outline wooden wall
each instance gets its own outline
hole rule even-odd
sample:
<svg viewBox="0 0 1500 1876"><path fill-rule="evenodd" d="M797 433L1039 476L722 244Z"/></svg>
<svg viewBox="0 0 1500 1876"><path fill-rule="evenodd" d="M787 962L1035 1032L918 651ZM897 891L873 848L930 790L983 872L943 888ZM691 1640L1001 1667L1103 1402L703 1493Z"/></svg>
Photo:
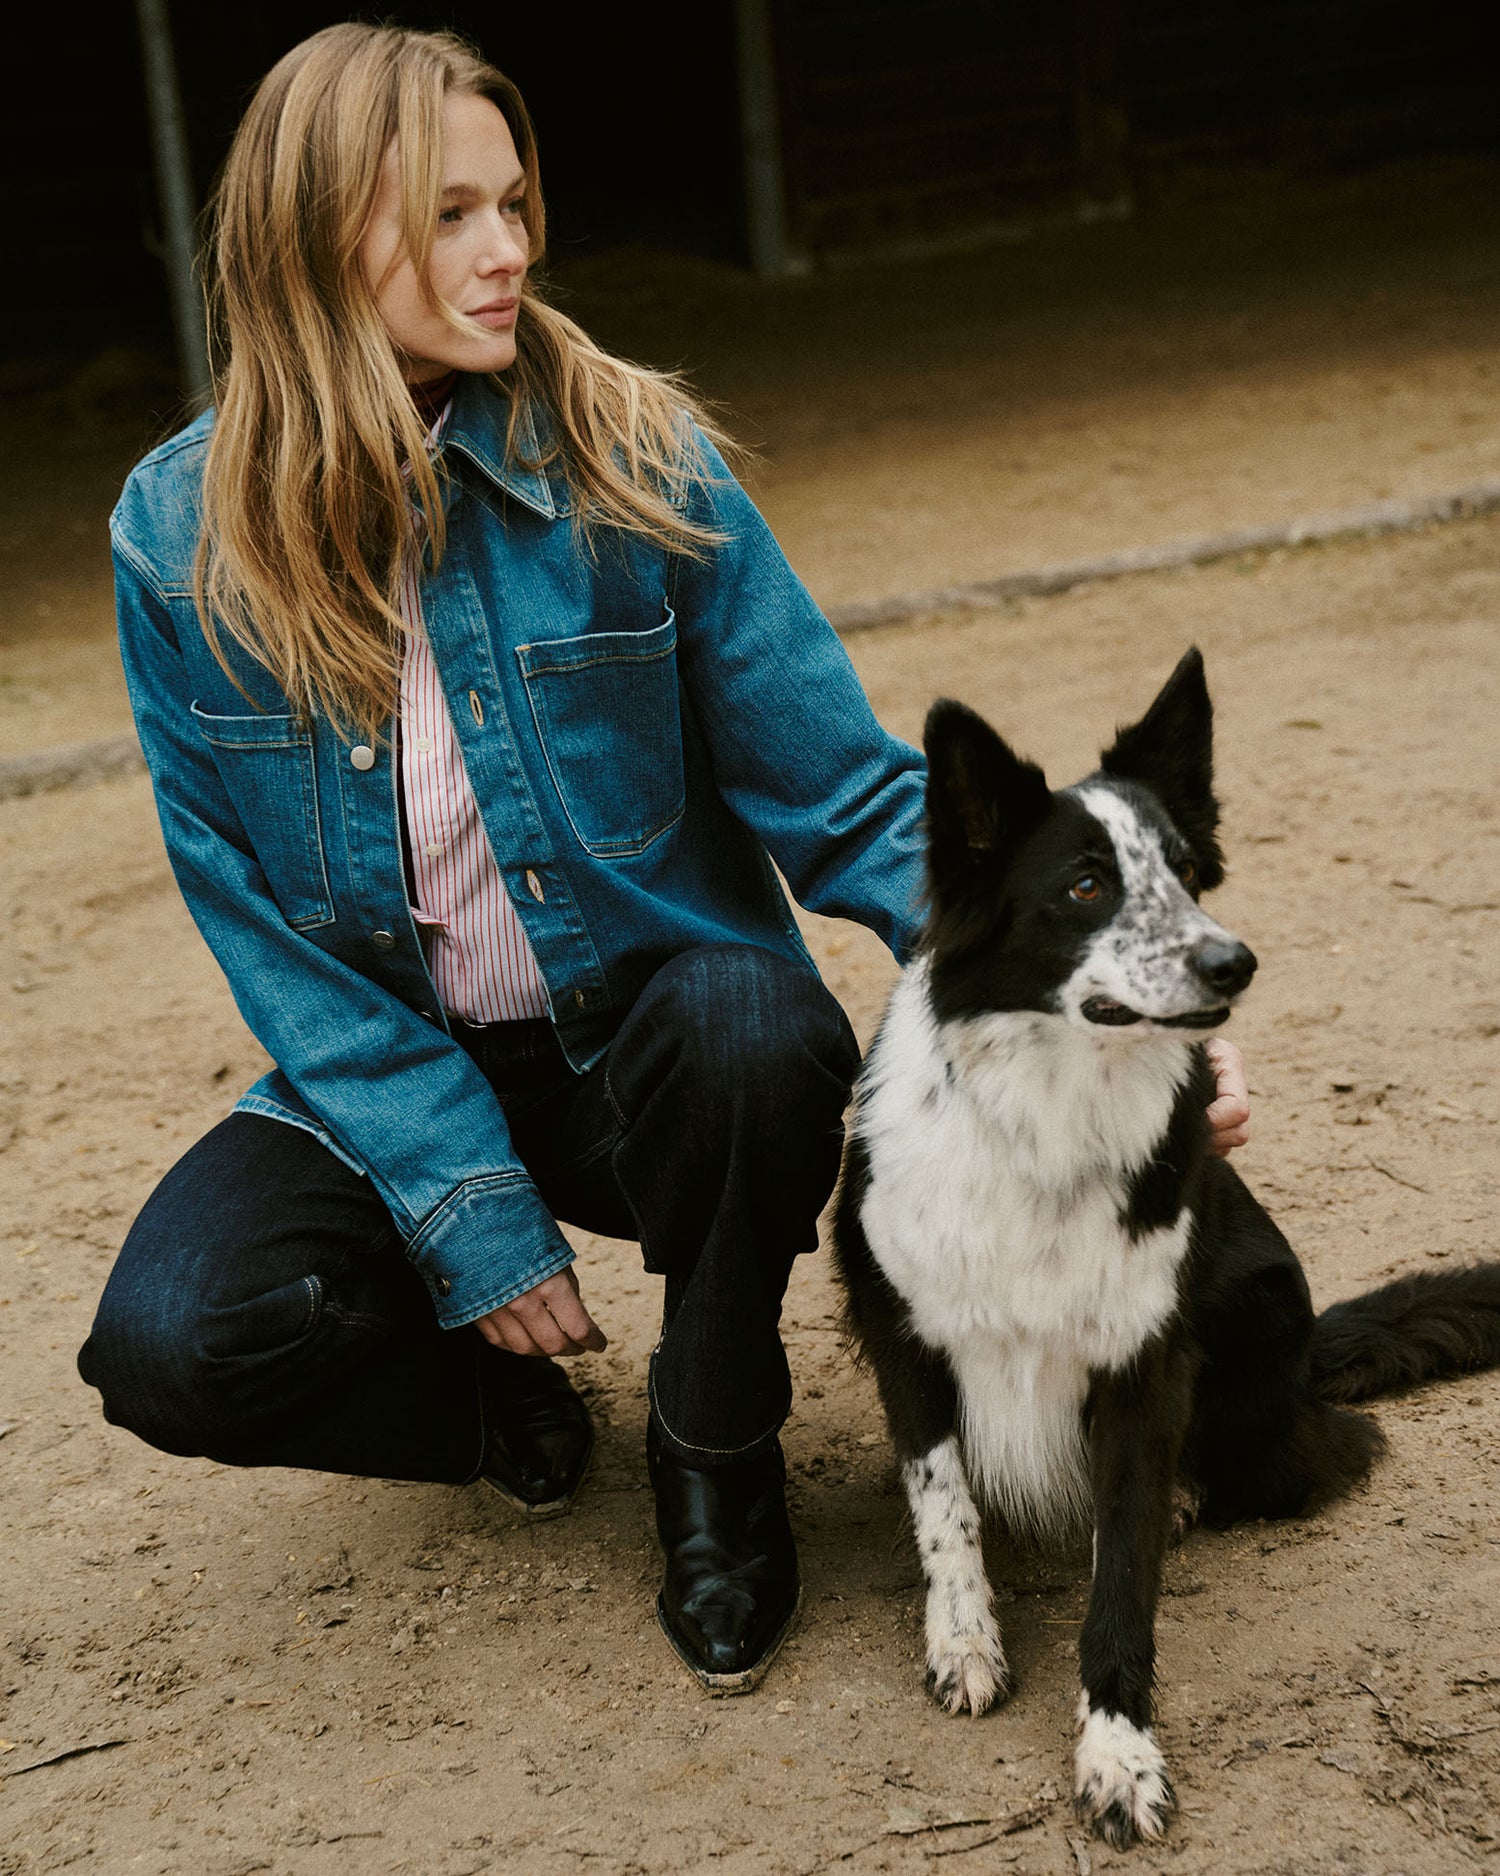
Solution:
<svg viewBox="0 0 1500 1876"><path fill-rule="evenodd" d="M1454 145L1495 142L1496 122L1469 12L1366 0L771 0L782 124L788 243L810 260L883 241L949 243L1051 212L1111 212L1172 170L1274 164L1313 170Z"/></svg>

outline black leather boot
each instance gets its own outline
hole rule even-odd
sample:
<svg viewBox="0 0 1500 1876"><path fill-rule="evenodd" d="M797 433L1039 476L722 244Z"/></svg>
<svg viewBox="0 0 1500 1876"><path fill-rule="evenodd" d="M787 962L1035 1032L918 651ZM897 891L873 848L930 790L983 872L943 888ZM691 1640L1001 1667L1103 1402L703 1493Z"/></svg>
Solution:
<svg viewBox="0 0 1500 1876"><path fill-rule="evenodd" d="M657 1602L658 1621L675 1651L705 1687L717 1695L747 1692L760 1680L787 1635L800 1603L801 1588L796 1553L785 1503L785 1464L779 1445L761 1457L734 1464L702 1469L687 1466L664 1451L654 1423L648 1423L647 1457L656 1503L657 1528L666 1557L665 1581Z"/></svg>
<svg viewBox="0 0 1500 1876"><path fill-rule="evenodd" d="M550 1359L517 1355L487 1346L481 1356L481 1386L487 1438L479 1478L535 1520L566 1513L585 1475L594 1445L594 1432L587 1407L570 1384L562 1368Z"/></svg>

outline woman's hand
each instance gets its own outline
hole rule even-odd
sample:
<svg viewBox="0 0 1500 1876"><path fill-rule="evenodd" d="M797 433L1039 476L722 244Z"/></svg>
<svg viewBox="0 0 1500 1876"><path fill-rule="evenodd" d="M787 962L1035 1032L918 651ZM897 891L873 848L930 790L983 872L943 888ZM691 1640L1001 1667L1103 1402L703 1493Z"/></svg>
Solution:
<svg viewBox="0 0 1500 1876"><path fill-rule="evenodd" d="M576 1355L586 1351L601 1352L608 1342L582 1302L577 1277L570 1266L475 1322L481 1336L497 1347L528 1356Z"/></svg>
<svg viewBox="0 0 1500 1876"><path fill-rule="evenodd" d="M1221 1037L1214 1037L1205 1044L1206 1054L1215 1075L1217 1095L1206 1111L1211 1129L1209 1151L1223 1158L1248 1140L1250 1111L1249 1096L1242 1054L1234 1044Z"/></svg>

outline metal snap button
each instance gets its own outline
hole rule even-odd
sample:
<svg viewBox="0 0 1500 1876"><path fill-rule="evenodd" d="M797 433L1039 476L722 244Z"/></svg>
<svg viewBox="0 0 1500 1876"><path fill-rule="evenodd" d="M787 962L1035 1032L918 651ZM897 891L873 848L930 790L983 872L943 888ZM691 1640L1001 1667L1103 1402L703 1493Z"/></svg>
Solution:
<svg viewBox="0 0 1500 1876"><path fill-rule="evenodd" d="M394 935L386 930L376 930L371 935L371 942L378 950L388 951L394 948L396 941Z"/></svg>
<svg viewBox="0 0 1500 1876"><path fill-rule="evenodd" d="M376 758L374 750L366 744L357 744L350 749L350 761L353 768L361 772L369 771L375 766Z"/></svg>

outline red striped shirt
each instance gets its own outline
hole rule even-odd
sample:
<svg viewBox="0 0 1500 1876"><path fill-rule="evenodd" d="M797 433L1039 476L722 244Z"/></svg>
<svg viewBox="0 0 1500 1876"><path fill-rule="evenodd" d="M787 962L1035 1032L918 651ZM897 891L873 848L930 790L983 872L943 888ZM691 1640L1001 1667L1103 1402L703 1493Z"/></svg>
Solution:
<svg viewBox="0 0 1500 1876"><path fill-rule="evenodd" d="M550 1003L537 961L508 895L471 788L424 625L420 587L420 511L414 509L414 538L402 568L401 609L408 631L403 658L400 693L402 780L417 902L412 909L427 938L428 967L445 1010L479 1024L550 1016ZM429 432L428 447L435 446L447 416L445 408Z"/></svg>

